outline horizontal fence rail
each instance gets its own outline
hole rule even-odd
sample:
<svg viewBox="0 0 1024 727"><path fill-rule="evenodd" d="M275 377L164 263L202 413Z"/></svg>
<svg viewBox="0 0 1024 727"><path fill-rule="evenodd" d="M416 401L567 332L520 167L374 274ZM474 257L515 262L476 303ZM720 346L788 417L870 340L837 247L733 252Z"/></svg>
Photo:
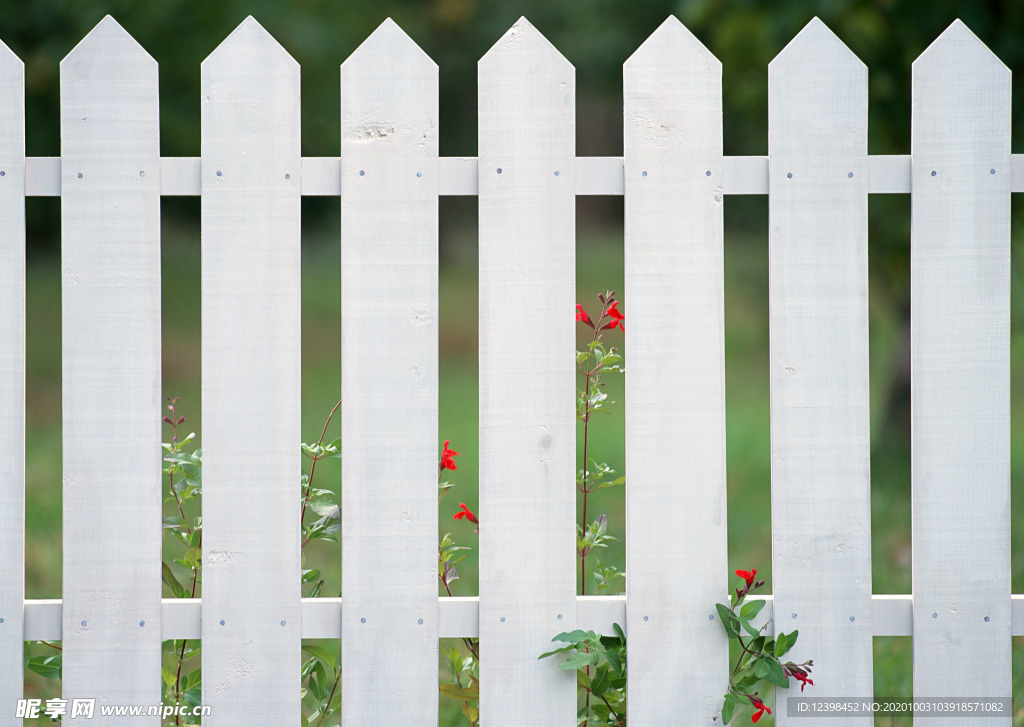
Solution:
<svg viewBox="0 0 1024 727"><path fill-rule="evenodd" d="M439 638L481 638L483 725L573 725L577 696L572 674L537 658L557 631L625 626L630 635L630 725L705 725L719 713L728 676L726 640L710 606L727 590L725 414L724 196L768 195L773 591L758 619L801 627L800 658L815 655L817 697L870 697L873 635L914 637L914 696L1010 697L1010 637L1024 635L1024 595L1011 595L1009 422L1010 198L1024 191L1024 155L1010 154L1010 71L958 20L914 62L912 154L867 155L868 70L818 18L811 21L769 65L768 156L722 155L722 63L674 17L665 21L624 65L624 155L577 158L575 68L524 18L500 38L478 64L479 157L439 157L438 67L393 21L385 21L341 66L341 155L301 157L300 67L255 19L247 18L201 65L202 157L159 157L158 65L109 15L61 63L61 157L25 157L24 64L0 42L0 486L0 727L14 726L13 703L21 697L24 640L63 640L64 696L157 703L161 639L201 639L206 726L297 723L301 639L342 639L343 724L437 724ZM573 379L576 196L624 196L624 273L632 323L626 336L627 596L576 596ZM871 194L912 194L913 594L872 594L868 365L868 198ZM161 599L159 434L161 370L160 196L202 197L203 598ZM480 263L480 596L437 598L438 200L440 196L478 196ZM301 196L340 196L342 291L342 598L300 598L301 548L296 495L301 392ZM25 198L62 197L64 598L25 600ZM509 332L522 328L529 310L529 356L510 351ZM970 717L957 724L1008 727L1007 719ZM816 718L793 721L778 709L776 724L828 725Z"/></svg>
<svg viewBox="0 0 1024 727"><path fill-rule="evenodd" d="M576 196L624 196L624 170L622 157L576 157ZM768 195L769 161L768 156L727 156L722 158L722 195ZM869 194L911 194L911 161L910 155L869 155L867 159L868 189ZM160 162L160 195L165 196L202 196L202 159L198 157L161 157ZM479 192L478 158L474 157L439 157L438 162L438 195L443 196L476 196ZM306 196L338 196L342 195L340 157L302 157L301 162L301 195ZM61 157L28 157L24 159L25 197L60 197ZM1011 192L1024 194L1024 154L1013 154L1012 160Z"/></svg>

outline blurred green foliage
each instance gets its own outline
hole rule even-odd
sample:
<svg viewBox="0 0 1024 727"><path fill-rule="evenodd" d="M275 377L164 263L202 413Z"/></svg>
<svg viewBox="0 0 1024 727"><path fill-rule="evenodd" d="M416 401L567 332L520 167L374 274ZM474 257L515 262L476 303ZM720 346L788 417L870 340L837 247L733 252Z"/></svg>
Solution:
<svg viewBox="0 0 1024 727"><path fill-rule="evenodd" d="M765 155L767 142L767 64L816 14L863 60L870 70L871 116L870 151L878 155L909 152L910 68L912 61L958 16L1012 69L1024 66L1024 5L1018 1L906 0L648 0L639 4L607 0L488 2L481 0L223 0L164 0L160 3L139 3L132 0L37 0L0 15L0 39L25 61L28 124L27 149L30 156L59 156L59 62L108 12L160 63L162 155L199 156L199 65L246 16L251 14L301 63L303 79L303 153L311 157L339 154L339 65L387 17L391 17L440 65L442 156L473 156L476 152L476 61L523 14L577 67L579 155L621 155L621 64L671 14L675 14L723 62L726 154Z"/></svg>

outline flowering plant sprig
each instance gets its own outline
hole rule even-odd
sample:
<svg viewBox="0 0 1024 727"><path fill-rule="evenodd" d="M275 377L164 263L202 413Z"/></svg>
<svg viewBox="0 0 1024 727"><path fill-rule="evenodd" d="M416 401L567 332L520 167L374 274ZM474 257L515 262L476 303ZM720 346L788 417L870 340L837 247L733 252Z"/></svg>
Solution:
<svg viewBox="0 0 1024 727"><path fill-rule="evenodd" d="M729 724L738 705L749 704L753 709L751 720L756 724L765 713L771 714L772 709L765 704L754 687L762 680L779 687L788 688L792 677L801 683L801 692L807 684L813 685L810 675L813 661L809 660L801 664L782 661L782 657L795 645L799 632L795 630L788 634L781 632L773 639L762 633L768 623L756 629L752 622L766 605L764 600L745 601L747 594L765 584L765 580L756 580L757 569L734 571L744 582L735 589L735 597L730 606L715 604L721 622L730 639L738 642L740 653L730 677L729 689L724 698L721 714L723 724Z"/></svg>
<svg viewBox="0 0 1024 727"><path fill-rule="evenodd" d="M474 638L462 638L468 654L465 656L455 647L443 652L452 682L439 684L439 690L441 694L460 703L463 712L472 727L479 725L479 640ZM438 578L448 597L453 595L451 587L453 582L460 579L455 565L467 557L462 551L469 551L469 547L456 545L450 533L446 533L439 543L438 556ZM462 454L450 448L450 441L445 439L438 465L438 499L439 503L448 493L455 484L442 479L446 470L458 470L454 457ZM464 520L479 525L479 520L463 501L459 510L452 517L456 520ZM479 528L474 532L479 533Z"/></svg>

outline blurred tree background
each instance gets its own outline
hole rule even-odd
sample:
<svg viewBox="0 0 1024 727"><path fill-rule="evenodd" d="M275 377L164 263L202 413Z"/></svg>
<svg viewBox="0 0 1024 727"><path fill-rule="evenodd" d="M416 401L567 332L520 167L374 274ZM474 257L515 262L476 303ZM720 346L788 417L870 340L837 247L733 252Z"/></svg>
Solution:
<svg viewBox="0 0 1024 727"><path fill-rule="evenodd" d="M301 63L303 89L302 146L304 156L339 155L339 65L386 17L391 16L440 66L442 156L476 155L476 61L523 14L573 63L577 71L578 155L613 156L622 154L621 108L621 64L669 14L674 14L723 62L725 154L764 155L767 151L767 64L814 15L819 16L870 69L870 154L908 154L910 145L911 63L953 19L960 17L1010 69L1024 68L1024 3L1014 0L650 0L629 3L613 0L490 2L483 0L218 0L164 0L159 3L139 3L134 0L40 0L16 5L10 0L9 11L0 15L0 38L25 61L28 124L27 153L31 156L59 156L59 62L105 14L112 14L160 64L162 155L199 156L199 86L201 61L250 13ZM871 198L871 266L873 278L884 282L905 322L909 315L909 200L901 196ZM60 244L55 202L29 205L30 253L55 252ZM906 440L907 399L907 354L894 361L886 425L899 440ZM763 236L766 200L732 200L729 224ZM449 248L468 236L447 234L454 227L476 225L473 200L444 200L441 204L467 214L442 215L442 247ZM596 226L621 223L621 200L581 200L588 222ZM305 199L305 224L336 225L336 200ZM180 200L165 200L165 214L195 219L199 206ZM1024 94L1014 96L1016 138L1021 138L1020 104Z"/></svg>

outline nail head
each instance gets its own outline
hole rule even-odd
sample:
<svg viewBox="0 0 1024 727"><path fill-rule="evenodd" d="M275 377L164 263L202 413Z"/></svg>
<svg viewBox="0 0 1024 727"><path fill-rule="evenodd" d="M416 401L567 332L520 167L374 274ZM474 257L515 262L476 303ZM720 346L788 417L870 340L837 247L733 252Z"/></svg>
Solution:
<svg viewBox="0 0 1024 727"><path fill-rule="evenodd" d="M502 173L502 169L501 168L497 168L496 171L497 174L501 174Z"/></svg>
<svg viewBox="0 0 1024 727"><path fill-rule="evenodd" d="M989 622L990 621L990 617L989 616L985 616L984 619L985 622Z"/></svg>
<svg viewBox="0 0 1024 727"><path fill-rule="evenodd" d="M423 623L423 619L421 618L419 618L417 622L420 625L424 624Z"/></svg>
<svg viewBox="0 0 1024 727"><path fill-rule="evenodd" d="M288 173L285 174L285 179L288 180L290 180L290 174Z"/></svg>
<svg viewBox="0 0 1024 727"><path fill-rule="evenodd" d="M797 613L793 612L791 615L792 620L797 618Z"/></svg>
<svg viewBox="0 0 1024 727"><path fill-rule="evenodd" d="M711 171L709 170L706 171L706 176L711 176Z"/></svg>
<svg viewBox="0 0 1024 727"><path fill-rule="evenodd" d="M283 619L280 623L280 624L282 627L286 626L286 621L284 620Z"/></svg>
<svg viewBox="0 0 1024 727"><path fill-rule="evenodd" d="M713 621L715 617L714 616L713 614L709 614L708 617L709 620Z"/></svg>
<svg viewBox="0 0 1024 727"><path fill-rule="evenodd" d="M416 174L417 178L422 177L422 172L419 172L419 170Z"/></svg>
<svg viewBox="0 0 1024 727"><path fill-rule="evenodd" d="M503 623L507 620L506 619L503 615L499 620Z"/></svg>
<svg viewBox="0 0 1024 727"><path fill-rule="evenodd" d="M855 616L850 616L849 619L852 622L856 621L855 620Z"/></svg>
<svg viewBox="0 0 1024 727"><path fill-rule="evenodd" d="M791 172L789 173L787 173L787 178L792 178L793 176Z"/></svg>
<svg viewBox="0 0 1024 727"><path fill-rule="evenodd" d="M82 628L87 626L87 622L88 621L84 620L81 623Z"/></svg>
<svg viewBox="0 0 1024 727"><path fill-rule="evenodd" d="M140 170L139 175L140 177L144 177L145 175L145 174L144 170Z"/></svg>
<svg viewBox="0 0 1024 727"><path fill-rule="evenodd" d="M359 172L359 176L364 176L365 174L365 170L360 170Z"/></svg>
<svg viewBox="0 0 1024 727"><path fill-rule="evenodd" d="M997 171L993 168L991 169L990 170L990 174L994 175L996 172Z"/></svg>
<svg viewBox="0 0 1024 727"><path fill-rule="evenodd" d="M78 174L77 172L77 178L79 178L79 179L83 178L83 173L79 172Z"/></svg>
<svg viewBox="0 0 1024 727"><path fill-rule="evenodd" d="M222 171L217 169L216 176L220 177L223 176Z"/></svg>
<svg viewBox="0 0 1024 727"><path fill-rule="evenodd" d="M554 172L554 176L560 176L560 172L557 170L555 171Z"/></svg>
<svg viewBox="0 0 1024 727"><path fill-rule="evenodd" d="M853 172L849 172L848 174L848 178L853 178L854 175Z"/></svg>
<svg viewBox="0 0 1024 727"><path fill-rule="evenodd" d="M643 619L645 622L649 620L649 618L648 616L644 616Z"/></svg>
<svg viewBox="0 0 1024 727"><path fill-rule="evenodd" d="M362 622L360 623L366 623L366 618L364 617L362 617L360 621Z"/></svg>
<svg viewBox="0 0 1024 727"><path fill-rule="evenodd" d="M6 172L1 170L0 171L0 177L5 176Z"/></svg>
<svg viewBox="0 0 1024 727"><path fill-rule="evenodd" d="M648 176L648 172L647 171L643 171L642 174L643 177L647 177Z"/></svg>
<svg viewBox="0 0 1024 727"><path fill-rule="evenodd" d="M143 620L142 619L139 623L140 627L145 627L145 621Z"/></svg>
<svg viewBox="0 0 1024 727"><path fill-rule="evenodd" d="M932 618L935 619L937 619L937 612L933 612L932 614Z"/></svg>
<svg viewBox="0 0 1024 727"><path fill-rule="evenodd" d="M935 177L937 174L937 172L933 170L932 172L931 170L931 176Z"/></svg>

